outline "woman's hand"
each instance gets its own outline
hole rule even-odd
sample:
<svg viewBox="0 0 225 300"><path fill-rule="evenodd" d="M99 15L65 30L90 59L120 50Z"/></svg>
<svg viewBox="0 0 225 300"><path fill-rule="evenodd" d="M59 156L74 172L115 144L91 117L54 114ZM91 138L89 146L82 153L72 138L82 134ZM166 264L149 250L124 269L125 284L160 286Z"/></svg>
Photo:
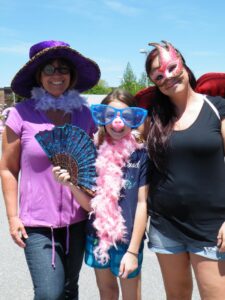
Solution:
<svg viewBox="0 0 225 300"><path fill-rule="evenodd" d="M8 222L9 220L9 224L10 232L12 238L17 245L22 248L25 248L26 245L22 239L23 238L27 239L28 237L28 236L26 232L25 228L22 222L19 218L20 217L14 216L16 217L9 217Z"/></svg>
<svg viewBox="0 0 225 300"><path fill-rule="evenodd" d="M60 183L68 186L73 184L70 181L70 176L67 170L63 169L59 166L55 166L57 167L53 167L52 171L55 179Z"/></svg>
<svg viewBox="0 0 225 300"><path fill-rule="evenodd" d="M218 247L220 252L225 252L225 221L220 228L217 236L217 247Z"/></svg>
<svg viewBox="0 0 225 300"><path fill-rule="evenodd" d="M134 254L127 252L126 252L123 257L120 264L119 276L124 279L128 277L128 275L138 268L138 256Z"/></svg>

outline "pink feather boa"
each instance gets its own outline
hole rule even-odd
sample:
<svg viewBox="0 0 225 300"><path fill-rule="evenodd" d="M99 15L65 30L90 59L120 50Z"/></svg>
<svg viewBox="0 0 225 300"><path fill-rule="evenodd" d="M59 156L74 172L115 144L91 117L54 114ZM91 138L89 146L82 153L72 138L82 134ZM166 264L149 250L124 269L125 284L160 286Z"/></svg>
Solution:
<svg viewBox="0 0 225 300"><path fill-rule="evenodd" d="M99 243L96 247L94 251L95 258L102 264L108 263L109 257L108 250L113 244L116 248L116 242L120 241L122 242L126 242L126 236L127 230L125 225L125 221L122 215L121 208L118 203L121 189L124 185L122 168L126 165L131 155L135 150L143 147L143 144L139 144L131 133L119 141L112 140L107 136L102 144L99 148L96 163L96 168L98 176L96 181L97 185L96 193L95 197L91 200L92 213L95 213L95 220L93 224L97 231L97 235L99 239Z"/></svg>

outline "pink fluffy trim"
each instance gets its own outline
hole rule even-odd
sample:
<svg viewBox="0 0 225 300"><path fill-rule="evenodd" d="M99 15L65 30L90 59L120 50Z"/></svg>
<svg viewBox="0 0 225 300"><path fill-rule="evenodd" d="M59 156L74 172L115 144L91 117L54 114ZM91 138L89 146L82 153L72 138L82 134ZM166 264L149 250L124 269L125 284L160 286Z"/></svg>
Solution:
<svg viewBox="0 0 225 300"><path fill-rule="evenodd" d="M122 168L126 165L132 153L137 149L142 147L143 145L137 143L133 135L130 134L121 140L112 141L108 136L98 150L98 156L96 162L96 168L98 176L96 181L97 183L96 196L91 201L91 206L95 215L95 220L93 224L97 231L97 235L99 239L99 243L94 250L94 254L96 258L101 264L105 264L109 260L108 250L113 244L116 248L116 242L120 241L125 243L127 230L125 225L125 221L122 215L121 208L118 203L120 196L120 191L124 184Z"/></svg>

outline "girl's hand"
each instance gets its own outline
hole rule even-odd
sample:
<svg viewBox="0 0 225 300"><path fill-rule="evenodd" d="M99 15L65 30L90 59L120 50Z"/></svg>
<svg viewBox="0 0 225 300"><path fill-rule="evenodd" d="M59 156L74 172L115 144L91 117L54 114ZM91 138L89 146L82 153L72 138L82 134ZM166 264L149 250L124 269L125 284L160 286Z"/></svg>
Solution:
<svg viewBox="0 0 225 300"><path fill-rule="evenodd" d="M55 180L62 184L67 185L67 186L73 184L70 181L70 176L67 170L63 169L59 166L55 166L57 167L53 167L52 171L55 179L57 179Z"/></svg>
<svg viewBox="0 0 225 300"><path fill-rule="evenodd" d="M69 187L75 198L75 199L80 205L84 210L88 211L88 212L92 210L91 206L90 205L90 196L89 196L76 185L75 185L71 182L70 181L70 176L67 170L61 169L61 167L57 166L55 167L53 167L52 171L56 180L56 181Z"/></svg>
<svg viewBox="0 0 225 300"><path fill-rule="evenodd" d="M27 239L28 237L27 233L26 232L25 228L22 222L19 218L20 217L14 216L16 217L9 217L9 223L10 233L12 238L17 245L22 248L25 248L26 245L22 239L23 238Z"/></svg>
<svg viewBox="0 0 225 300"><path fill-rule="evenodd" d="M128 275L138 268L138 256L130 253L128 252L126 252L123 257L120 264L119 276L124 279L128 277Z"/></svg>
<svg viewBox="0 0 225 300"><path fill-rule="evenodd" d="M217 247L218 247L220 252L225 252L225 221L220 228L218 233L217 240Z"/></svg>

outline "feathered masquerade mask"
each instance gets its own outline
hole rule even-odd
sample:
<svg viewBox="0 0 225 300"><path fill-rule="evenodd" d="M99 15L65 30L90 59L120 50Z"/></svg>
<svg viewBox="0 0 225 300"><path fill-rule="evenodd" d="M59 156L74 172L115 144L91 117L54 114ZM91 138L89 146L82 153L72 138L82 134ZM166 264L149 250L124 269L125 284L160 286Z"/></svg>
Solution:
<svg viewBox="0 0 225 300"><path fill-rule="evenodd" d="M150 72L149 76L154 83L158 86L162 86L165 82L166 80L178 77L182 74L184 66L183 65L183 61L180 54L179 53L173 46L173 45L166 41L162 41L163 45L156 43L149 43L149 45L154 47L157 49L159 57L159 67L155 68L153 68Z"/></svg>

